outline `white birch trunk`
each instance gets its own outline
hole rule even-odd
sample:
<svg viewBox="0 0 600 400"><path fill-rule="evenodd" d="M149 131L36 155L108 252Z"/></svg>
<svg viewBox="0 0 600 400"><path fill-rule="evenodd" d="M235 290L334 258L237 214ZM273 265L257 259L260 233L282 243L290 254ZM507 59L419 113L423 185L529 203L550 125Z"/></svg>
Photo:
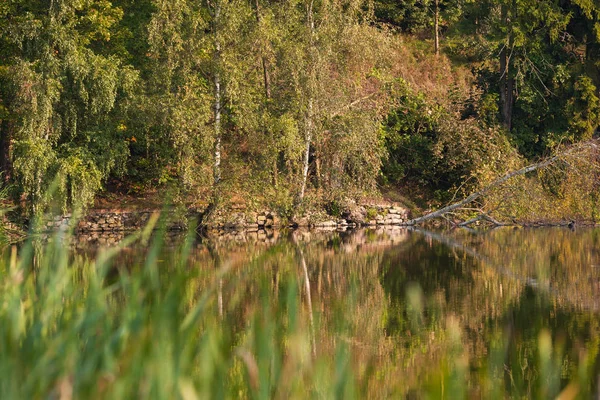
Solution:
<svg viewBox="0 0 600 400"><path fill-rule="evenodd" d="M309 166L310 147L312 139L313 121L313 99L310 97L309 101L305 132L305 146L303 166L302 177L302 185L300 195L300 200L303 200L305 193L307 181Z"/></svg>
<svg viewBox="0 0 600 400"><path fill-rule="evenodd" d="M214 116L215 120L214 129L215 138L214 157L214 184L216 185L220 182L221 178L221 88L220 77L219 72L215 72L214 79L215 100L214 103Z"/></svg>
<svg viewBox="0 0 600 400"><path fill-rule="evenodd" d="M306 189L308 176L310 152L310 147L313 135L314 121L314 92L316 68L314 64L315 60L314 38L315 30L313 15L313 10L314 0L311 0L307 7L307 23L309 30L309 82L308 81L309 91L308 107L305 128L305 146L302 173L302 184L299 196L299 200L302 201L304 197Z"/></svg>
<svg viewBox="0 0 600 400"><path fill-rule="evenodd" d="M214 4L213 13L213 32L215 44L215 48L213 58L213 73L214 95L214 133L215 137L213 175L215 186L221 181L221 121L222 94L220 70L221 52L221 46L219 36L219 30L221 6L220 0L216 0Z"/></svg>

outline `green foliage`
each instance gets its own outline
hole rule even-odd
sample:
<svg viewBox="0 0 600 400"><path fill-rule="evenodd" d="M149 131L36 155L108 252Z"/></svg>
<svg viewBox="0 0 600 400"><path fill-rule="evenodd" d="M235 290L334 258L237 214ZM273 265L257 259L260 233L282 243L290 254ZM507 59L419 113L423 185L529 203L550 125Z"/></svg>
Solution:
<svg viewBox="0 0 600 400"><path fill-rule="evenodd" d="M466 22L456 26L454 33L470 43L470 59L479 61L478 71L479 85L483 92L478 115L489 124L492 116L496 113L498 122L504 122L503 112L511 115L510 136L522 154L529 158L534 158L546 153L560 142L576 142L590 137L598 123L595 100L595 68L585 67L594 63L594 44L585 39L594 37L591 26L587 24L597 16L591 3L539 1L508 2L500 1L485 1L465 8ZM511 82L511 99L502 96L503 82ZM498 100L498 113L494 112L491 102L492 97ZM502 71L503 58L507 56L506 71ZM490 17L484 20L482 12L488 13Z"/></svg>
<svg viewBox="0 0 600 400"><path fill-rule="evenodd" d="M122 16L122 11L104 0L84 2L65 1L52 3L48 9L23 0L21 7L22 18L11 19L5 26L6 41L12 46L7 68L11 72L3 76L1 88L15 126L13 160L15 173L20 189L29 199L33 210L40 207L41 195L56 178L61 182L59 193L64 195L63 204L88 205L101 186L101 181L113 173L123 173L124 160L128 157L128 148L122 145L122 132L117 129L117 116L126 114L126 97L136 84L137 73L123 64L117 56L96 51L97 46L110 41L111 33Z"/></svg>
<svg viewBox="0 0 600 400"><path fill-rule="evenodd" d="M378 214L378 213L377 209L371 207L367 209L366 216L367 220L374 220Z"/></svg>
<svg viewBox="0 0 600 400"><path fill-rule="evenodd" d="M156 0L65 0L43 3L26 0L13 0L0 6L0 142L13 163L7 172L32 210L44 209L43 194L57 181L61 206L90 205L107 180L117 180L132 188L163 188L176 185L183 197L205 200L209 193L232 197L249 188L253 200L284 204L305 186L317 202L338 201L376 193L377 181L424 186L441 195L489 172L483 159L497 160L493 149L508 150L506 163L514 162L516 155L501 142L499 125L523 157L538 158L560 145L590 139L600 122L600 102L597 92L600 82L600 8L590 1L428 0L395 1L335 0L305 4L296 0L287 2L232 0L167 2ZM437 8L443 47L450 58L430 56L433 20ZM222 186L213 188L217 142L220 146ZM407 40L389 26L417 35Z"/></svg>
<svg viewBox="0 0 600 400"><path fill-rule="evenodd" d="M437 176L434 165L433 145L438 135L437 126L440 116L440 110L435 107L429 105L424 95L420 93L414 93L406 81L400 79L398 90L398 107L389 114L384 126L384 132L388 154L388 158L383 170L384 174L393 182L399 183L408 178L416 183L436 185Z"/></svg>
<svg viewBox="0 0 600 400"><path fill-rule="evenodd" d="M374 0L375 16L381 21L398 27L406 32L415 33L419 33L428 28L432 28L434 21L435 0L409 0L400 2L392 0ZM474 1L472 0L438 0L438 4L442 22L441 20L442 25L446 25L451 22L455 22L461 16L462 10L465 6Z"/></svg>
<svg viewBox="0 0 600 400"><path fill-rule="evenodd" d="M584 76L579 76L574 85L574 94L567 102L565 115L570 115L568 131L570 135L570 142L575 142L590 139L600 124L600 100L597 96L597 88L590 77Z"/></svg>
<svg viewBox="0 0 600 400"><path fill-rule="evenodd" d="M68 156L62 157L60 165L57 172L58 186L58 193L64 199L71 199L75 206L80 207L85 207L89 205L93 202L94 196L101 187L102 173L91 160L92 158L84 151L80 150L71 152ZM67 205L66 200L63 204L63 210L66 210Z"/></svg>
<svg viewBox="0 0 600 400"><path fill-rule="evenodd" d="M387 179L392 183L398 184L407 183L443 192L460 185L464 181L474 177L475 172L486 162L503 162L496 157L490 158L491 154L496 154L497 134L482 128L471 119L463 120L437 103L431 104L422 93L415 93L406 82L400 81L398 89L398 107L390 113L384 127L388 155L383 171ZM470 186L477 182L471 181Z"/></svg>
<svg viewBox="0 0 600 400"><path fill-rule="evenodd" d="M13 166L16 177L21 184L23 191L28 194L32 203L33 211L36 212L41 208L43 211L42 197L47 188L48 183L52 178L47 175L52 175L51 167L56 166L56 155L47 140L38 138L29 138L14 142L14 162Z"/></svg>
<svg viewBox="0 0 600 400"><path fill-rule="evenodd" d="M328 215L330 215L334 217L341 217L343 210L344 210L342 205L337 201L336 200L332 200L325 205L325 210L327 211Z"/></svg>
<svg viewBox="0 0 600 400"><path fill-rule="evenodd" d="M295 193L291 192L286 186L272 188L273 192L268 198L272 200L271 201L269 206L284 220L291 220L291 219L296 211L295 197Z"/></svg>

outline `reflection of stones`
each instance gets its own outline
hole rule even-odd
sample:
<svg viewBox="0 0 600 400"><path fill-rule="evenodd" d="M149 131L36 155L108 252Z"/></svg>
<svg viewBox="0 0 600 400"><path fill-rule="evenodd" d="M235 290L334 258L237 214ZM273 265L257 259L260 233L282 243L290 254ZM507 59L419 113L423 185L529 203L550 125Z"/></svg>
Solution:
<svg viewBox="0 0 600 400"><path fill-rule="evenodd" d="M98 247L110 247L115 246L133 232L119 231L94 231L92 232L78 232L71 242L71 246L82 249L92 249ZM163 242L165 247L172 247L178 245L185 237L186 233L182 231L168 231L164 233L164 238ZM43 240L51 240L56 237L56 233L42 235Z"/></svg>
<svg viewBox="0 0 600 400"><path fill-rule="evenodd" d="M122 230L117 232L97 232L81 233L77 235L76 239L77 243L81 245L104 246L109 246L118 244L122 240L125 238L125 234Z"/></svg>
<svg viewBox="0 0 600 400"><path fill-rule="evenodd" d="M390 247L398 244L404 241L408 238L408 229L401 227L381 227L376 230L363 228L347 230L342 229L328 230L321 228L309 229L305 228L292 231L291 234L296 242L307 242L330 241L335 238L342 239L331 242L333 243L339 243L339 249L345 253L349 253L361 251L370 251Z"/></svg>
<svg viewBox="0 0 600 400"><path fill-rule="evenodd" d="M220 242L240 242L242 243L259 242L270 244L274 243L280 238L280 231L262 227L255 226L250 229L237 229L233 230L229 229L211 229L207 231L207 236L209 240Z"/></svg>
<svg viewBox="0 0 600 400"><path fill-rule="evenodd" d="M212 229L206 232L206 237L198 237L195 247L200 251L204 251L211 246L223 249L238 249L242 250L249 247L266 248L290 239L310 245L322 246L323 251L330 253L342 252L346 254L364 252L378 251L395 246L404 241L408 238L408 230L401 227L380 227L376 229L326 230L300 228L292 230L282 229L284 230L263 228L252 231L240 229L234 230ZM85 252L90 251L96 251L97 248L116 246L130 234L124 231L114 232L105 232L97 231L80 233L70 241L70 245L74 248ZM186 236L186 232L178 231L167 231L164 238L164 248L178 248ZM63 240L61 236L54 233L43 235L45 240ZM138 245L134 243L133 250Z"/></svg>
<svg viewBox="0 0 600 400"><path fill-rule="evenodd" d="M267 228L230 230L226 229L211 229L206 232L206 240L222 243L251 243L271 245L286 237L293 236L296 241L302 242L327 241L337 237L341 238L342 249L347 252L357 250L359 246L363 249L372 249L394 245L404 241L408 236L408 229L397 226L390 227L380 226L376 229L355 229L332 227L301 228L290 230L271 229ZM90 232L77 234L77 242L81 244L102 245L116 244L127 236L127 232ZM185 236L184 232L171 231L167 233L167 243L176 243Z"/></svg>

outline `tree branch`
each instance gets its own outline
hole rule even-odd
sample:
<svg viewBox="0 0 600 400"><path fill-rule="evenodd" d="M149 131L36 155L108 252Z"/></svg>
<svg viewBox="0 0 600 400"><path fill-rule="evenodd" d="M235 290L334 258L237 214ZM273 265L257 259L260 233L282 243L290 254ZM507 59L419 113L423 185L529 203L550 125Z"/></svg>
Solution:
<svg viewBox="0 0 600 400"><path fill-rule="evenodd" d="M505 183L514 177L526 174L539 169L544 168L565 157L580 153L586 149L593 148L597 148L599 142L596 138L582 144L574 146L562 153L556 155L545 160L525 167L507 174L493 182L484 188L478 191L473 193L461 201L454 203L443 208L420 217L407 221L405 225L411 226L420 224L428 220L439 218L446 214L472 202L488 193L493 189Z"/></svg>

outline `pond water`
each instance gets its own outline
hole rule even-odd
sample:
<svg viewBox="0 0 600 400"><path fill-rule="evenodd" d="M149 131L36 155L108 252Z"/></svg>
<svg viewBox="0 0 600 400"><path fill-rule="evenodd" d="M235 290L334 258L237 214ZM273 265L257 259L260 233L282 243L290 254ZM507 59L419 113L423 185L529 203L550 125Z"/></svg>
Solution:
<svg viewBox="0 0 600 400"><path fill-rule="evenodd" d="M591 398L597 396L600 377L600 229L523 229L504 228L481 232L462 230L439 232L401 229L358 230L343 232L293 232L235 233L194 241L187 265L205 272L205 279L214 279L221 270L215 297L210 306L230 335L241 335L252 322L256 311L266 310L282 301L288 280L296 282L301 321L308 327L306 342L313 357L334 357L341 345L347 352L352 373L361 386L361 393L374 397L441 398L549 398L561 395L565 398ZM119 265L129 266L140 262L144 250L135 248L120 254ZM171 237L157 261L167 269L179 238Z"/></svg>

